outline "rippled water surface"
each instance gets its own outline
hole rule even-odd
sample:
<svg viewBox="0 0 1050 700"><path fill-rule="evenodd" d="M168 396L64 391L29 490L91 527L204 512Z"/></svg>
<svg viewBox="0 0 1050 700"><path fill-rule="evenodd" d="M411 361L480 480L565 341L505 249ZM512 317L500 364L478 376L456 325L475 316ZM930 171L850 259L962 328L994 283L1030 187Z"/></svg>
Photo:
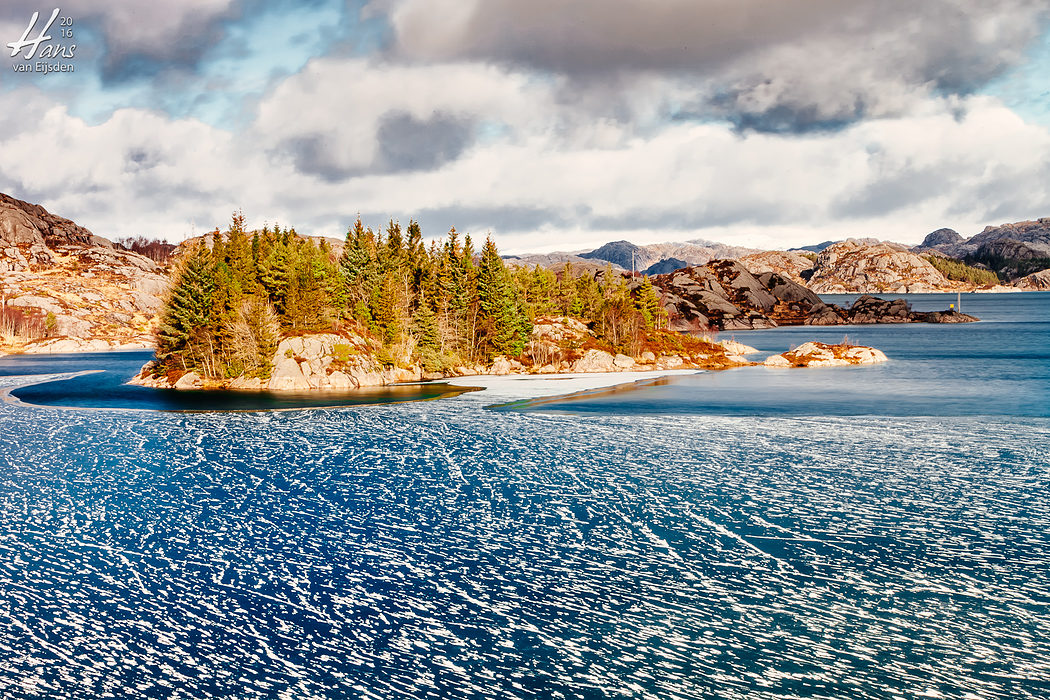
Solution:
<svg viewBox="0 0 1050 700"><path fill-rule="evenodd" d="M886 399L873 397L866 412L837 414L818 402L807 411L766 415L724 408L661 411L500 412L483 407L523 397L527 383L489 379L487 390L434 401L287 412L211 413L81 411L0 403L0 695L7 697L460 697L667 698L916 697L1038 698L1050 696L1050 423L1045 412L998 409L981 414L885 411ZM1001 296L979 301L1004 318L949 330L981 337L982 362L965 361L945 327L882 327L859 339L888 350L897 382L929 386L938 353L956 358L961 383L988 383L989 404L1005 385L1038 396L1046 361L1007 347L1046 319L1047 295L1024 295L1023 305L1042 298L1044 316L1028 319ZM826 332L816 328L736 336L771 353ZM870 395L869 366L828 388ZM813 369L780 376L831 377L838 371ZM777 403L801 384L770 390ZM0 376L0 388L24 381Z"/></svg>

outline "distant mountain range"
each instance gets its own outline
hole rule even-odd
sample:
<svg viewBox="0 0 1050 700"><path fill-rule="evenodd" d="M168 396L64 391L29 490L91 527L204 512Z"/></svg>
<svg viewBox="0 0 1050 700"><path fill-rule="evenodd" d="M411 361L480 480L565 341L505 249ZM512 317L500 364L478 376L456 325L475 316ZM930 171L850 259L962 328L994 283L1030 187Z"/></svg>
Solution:
<svg viewBox="0 0 1050 700"><path fill-rule="evenodd" d="M659 275L721 259L740 259L755 272L775 271L824 294L832 291L954 290L960 286L947 280L922 255L939 255L957 259L978 268L989 270L1025 289L1042 289L1050 273L1037 276L1033 274L1050 268L1050 218L991 226L968 240L952 229L942 228L928 234L920 245L910 248L903 244L871 238L826 241L785 251L767 251L698 239L689 241L639 245L624 240L607 243L593 250L503 256L513 264L560 267L569 261L577 271L603 268L610 265L616 270L633 270L649 276ZM839 255L825 256L825 252L833 248L839 251ZM850 270L837 270L846 260ZM820 253L821 264L811 257Z"/></svg>
<svg viewBox="0 0 1050 700"><path fill-rule="evenodd" d="M1007 279L1016 279L1050 268L1050 217L1041 219L987 227L980 233L968 239L951 229L943 228L928 234L920 245L915 247L913 251L939 253L990 269Z"/></svg>
<svg viewBox="0 0 1050 700"><path fill-rule="evenodd" d="M559 252L544 254L532 254L503 256L508 262L527 265L556 266L569 262L586 266L598 264L603 267L610 263L615 269L640 271L646 274L658 274L680 268L664 269L673 263L682 263L680 267L705 264L714 259L739 258L760 250L697 239L689 241L639 245L626 241L611 242L591 251Z"/></svg>
<svg viewBox="0 0 1050 700"><path fill-rule="evenodd" d="M1041 218L1037 220L1005 224L996 227L988 226L982 232L967 239L954 230L946 228L939 229L927 235L921 244L912 249L918 251L935 250L960 259L978 252L982 249L1002 250L1012 242L1015 253L1031 257L1050 257L1050 218Z"/></svg>

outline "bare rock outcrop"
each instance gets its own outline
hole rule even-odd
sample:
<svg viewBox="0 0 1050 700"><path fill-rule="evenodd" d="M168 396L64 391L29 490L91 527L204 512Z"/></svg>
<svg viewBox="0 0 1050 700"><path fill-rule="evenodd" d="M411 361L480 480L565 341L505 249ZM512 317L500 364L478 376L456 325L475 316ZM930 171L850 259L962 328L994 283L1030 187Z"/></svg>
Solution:
<svg viewBox="0 0 1050 700"><path fill-rule="evenodd" d="M734 339L723 339L717 343L722 346L729 355L744 356L760 352L755 348L739 342Z"/></svg>
<svg viewBox="0 0 1050 700"><path fill-rule="evenodd" d="M901 248L884 243L869 245L850 239L833 245L819 253L808 285L811 290L819 294L850 293L920 293L953 290L959 286L948 280L931 264L920 256Z"/></svg>
<svg viewBox="0 0 1050 700"><path fill-rule="evenodd" d="M653 283L663 294L664 302L674 330L685 332L709 329L732 330L767 328L779 325L832 325L844 322L844 314L827 305L814 293L805 287L775 272L751 273L741 261L716 260L702 267L689 268L653 278Z"/></svg>
<svg viewBox="0 0 1050 700"><path fill-rule="evenodd" d="M1037 256L1050 257L1050 217L1045 217L1040 219L1003 224L999 226L988 226L980 233L969 239L965 244L968 251L974 251L1000 240L1009 240L1023 244Z"/></svg>
<svg viewBox="0 0 1050 700"><path fill-rule="evenodd" d="M879 363L887 361L887 357L882 351L866 346L854 346L845 344L833 345L810 341L788 352L768 357L763 364L769 367L821 367L842 366Z"/></svg>
<svg viewBox="0 0 1050 700"><path fill-rule="evenodd" d="M67 219L52 214L39 205L31 204L0 193L0 309L16 310L25 319L21 326L36 329L35 334L24 333L7 339L7 349L21 351L31 346L39 346L39 341L69 340L68 347L89 347L137 345L153 333L168 281L166 270L144 256L114 247L112 243Z"/></svg>
<svg viewBox="0 0 1050 700"><path fill-rule="evenodd" d="M921 323L962 323L978 321L976 317L951 309L943 311L925 312L912 311L910 303L903 299L884 300L870 295L862 295L857 299L846 313L847 321L852 324Z"/></svg>
<svg viewBox="0 0 1050 700"><path fill-rule="evenodd" d="M653 285L663 293L664 306L669 315L672 329L678 331L700 331L708 329L737 330L774 327L776 323L768 315L777 302L765 286L739 262L730 260L717 260L702 266L692 267L652 278Z"/></svg>
<svg viewBox="0 0 1050 700"><path fill-rule="evenodd" d="M757 276L762 273L769 272L775 273L797 284L804 285L812 274L814 263L812 259L794 251L767 251L751 254L740 258L740 262L753 274Z"/></svg>
<svg viewBox="0 0 1050 700"><path fill-rule="evenodd" d="M1029 291L1046 291L1050 290L1050 269L1046 269L1026 276L1014 283L1014 286L1022 290Z"/></svg>
<svg viewBox="0 0 1050 700"><path fill-rule="evenodd" d="M653 284L662 294L672 329L682 332L702 332L706 330L731 330L765 328L781 325L820 325L927 322L936 323L974 321L974 317L954 312L914 312L905 300L886 301L872 296L861 296L849 310L825 303L815 292L777 273L768 271L755 275L748 271L741 261L718 260L701 267L689 268L652 278ZM891 255L912 255L893 248Z"/></svg>
<svg viewBox="0 0 1050 700"><path fill-rule="evenodd" d="M1003 279L1014 280L1038 271L1044 260L1050 259L1050 216L1033 220L1023 221L987 227L981 232L966 240L953 231L942 229L929 234L920 245L912 250L919 252L936 252L993 270Z"/></svg>
<svg viewBox="0 0 1050 700"><path fill-rule="evenodd" d="M273 369L265 388L271 391L288 391L292 392L316 390L341 391L422 380L422 370L419 366L399 367L383 364L375 358L373 342L357 335L313 334L286 338L281 341L273 359Z"/></svg>
<svg viewBox="0 0 1050 700"><path fill-rule="evenodd" d="M112 243L105 239L95 236L88 230L65 218L52 214L39 205L20 200L0 192L0 248L18 247L23 249L37 247L53 248L57 246L73 244L101 247L112 247Z"/></svg>
<svg viewBox="0 0 1050 700"><path fill-rule="evenodd" d="M953 229L947 228L942 228L927 234L920 245L915 248L918 250L939 250L943 251L953 247L964 243L966 239Z"/></svg>

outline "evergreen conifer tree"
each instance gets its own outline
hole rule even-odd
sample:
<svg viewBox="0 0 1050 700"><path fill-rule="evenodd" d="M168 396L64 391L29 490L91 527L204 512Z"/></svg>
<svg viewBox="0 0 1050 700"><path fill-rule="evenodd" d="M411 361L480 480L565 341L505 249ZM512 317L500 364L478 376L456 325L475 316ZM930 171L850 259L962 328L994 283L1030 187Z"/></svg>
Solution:
<svg viewBox="0 0 1050 700"><path fill-rule="evenodd" d="M176 269L172 285L162 313L157 336L157 356L159 361L170 368L193 369L201 366L203 353L207 348L203 346L210 338L215 280L211 253L203 243L197 242L185 255Z"/></svg>
<svg viewBox="0 0 1050 700"><path fill-rule="evenodd" d="M483 247L477 273L477 298L481 310L488 349L497 354L519 355L523 348L527 333L523 333L525 326L509 276L504 264L492 239L488 238Z"/></svg>
<svg viewBox="0 0 1050 700"><path fill-rule="evenodd" d="M646 276L639 287L636 305L643 318L646 329L652 329L663 325L666 314L663 310L660 296L656 291L650 279Z"/></svg>

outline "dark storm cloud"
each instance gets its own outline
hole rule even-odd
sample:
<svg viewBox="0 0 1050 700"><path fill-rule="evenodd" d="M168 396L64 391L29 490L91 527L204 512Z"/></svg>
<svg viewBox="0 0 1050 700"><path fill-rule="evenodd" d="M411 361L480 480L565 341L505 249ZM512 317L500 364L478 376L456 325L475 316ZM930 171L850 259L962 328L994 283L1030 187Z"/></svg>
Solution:
<svg viewBox="0 0 1050 700"><path fill-rule="evenodd" d="M656 207L638 207L614 216L597 216L587 222L594 229L612 231L628 231L641 229L677 231L743 224L776 224L792 220L795 214L789 206L778 203L749 200L745 201L698 201L694 206L671 209L663 209Z"/></svg>
<svg viewBox="0 0 1050 700"><path fill-rule="evenodd" d="M977 0L925 0L921 2L878 0L778 0L578 0L489 0L451 5L431 0L398 0L390 9L395 54L415 60L482 60L566 76L583 92L622 92L624 74L643 80L678 80L692 87L694 103L686 108L702 117L724 118L745 129L780 132L832 129L868 117L899 113L916 95L934 93L967 94L1022 60L1025 47L1045 29L1050 10L1045 0L1009 0L992 4Z"/></svg>
<svg viewBox="0 0 1050 700"><path fill-rule="evenodd" d="M941 163L940 167L914 168L903 166L878 173L868 185L831 203L829 208L832 216L845 219L883 216L919 203L944 193L952 187L950 163Z"/></svg>
<svg viewBox="0 0 1050 700"><path fill-rule="evenodd" d="M563 226L570 225L574 219L581 220L586 216L587 211L561 212L545 207L518 207L514 206L492 207L451 206L421 210L413 216L420 224L426 236L431 237L441 236L453 226L461 233L470 233L476 242L483 239L488 232L536 231L546 226Z"/></svg>
<svg viewBox="0 0 1050 700"><path fill-rule="evenodd" d="M833 25L834 10L842 5L838 0L783 0L776 2L689 0L588 0L569 2L562 0L488 0L472 3L472 12L451 11L442 3L432 4L425 0L411 0L399 3L392 14L399 49L404 55L443 59L475 58L530 66L558 73L601 74L619 70L695 70L716 65L787 34L798 36L820 31L824 25Z"/></svg>
<svg viewBox="0 0 1050 700"><path fill-rule="evenodd" d="M363 172L359 166L347 166L339 163L337 147L332 144L332 138L319 134L289 138L281 142L278 152L290 156L297 172L319 177L327 182L338 183Z"/></svg>
<svg viewBox="0 0 1050 700"><path fill-rule="evenodd" d="M284 139L277 150L290 156L298 172L320 177L327 182L336 183L358 176L434 170L456 159L474 142L474 124L471 120L437 112L428 119L420 119L401 111L393 111L379 117L375 136L377 144L375 155L369 163L362 163L356 154L345 151L334 134L318 132Z"/></svg>
<svg viewBox="0 0 1050 700"><path fill-rule="evenodd" d="M471 143L473 136L473 125L471 121L445 114L435 114L430 119L422 120L403 112L396 112L385 115L380 119L377 137L379 144L379 168L386 172L393 172L435 169L457 158Z"/></svg>

